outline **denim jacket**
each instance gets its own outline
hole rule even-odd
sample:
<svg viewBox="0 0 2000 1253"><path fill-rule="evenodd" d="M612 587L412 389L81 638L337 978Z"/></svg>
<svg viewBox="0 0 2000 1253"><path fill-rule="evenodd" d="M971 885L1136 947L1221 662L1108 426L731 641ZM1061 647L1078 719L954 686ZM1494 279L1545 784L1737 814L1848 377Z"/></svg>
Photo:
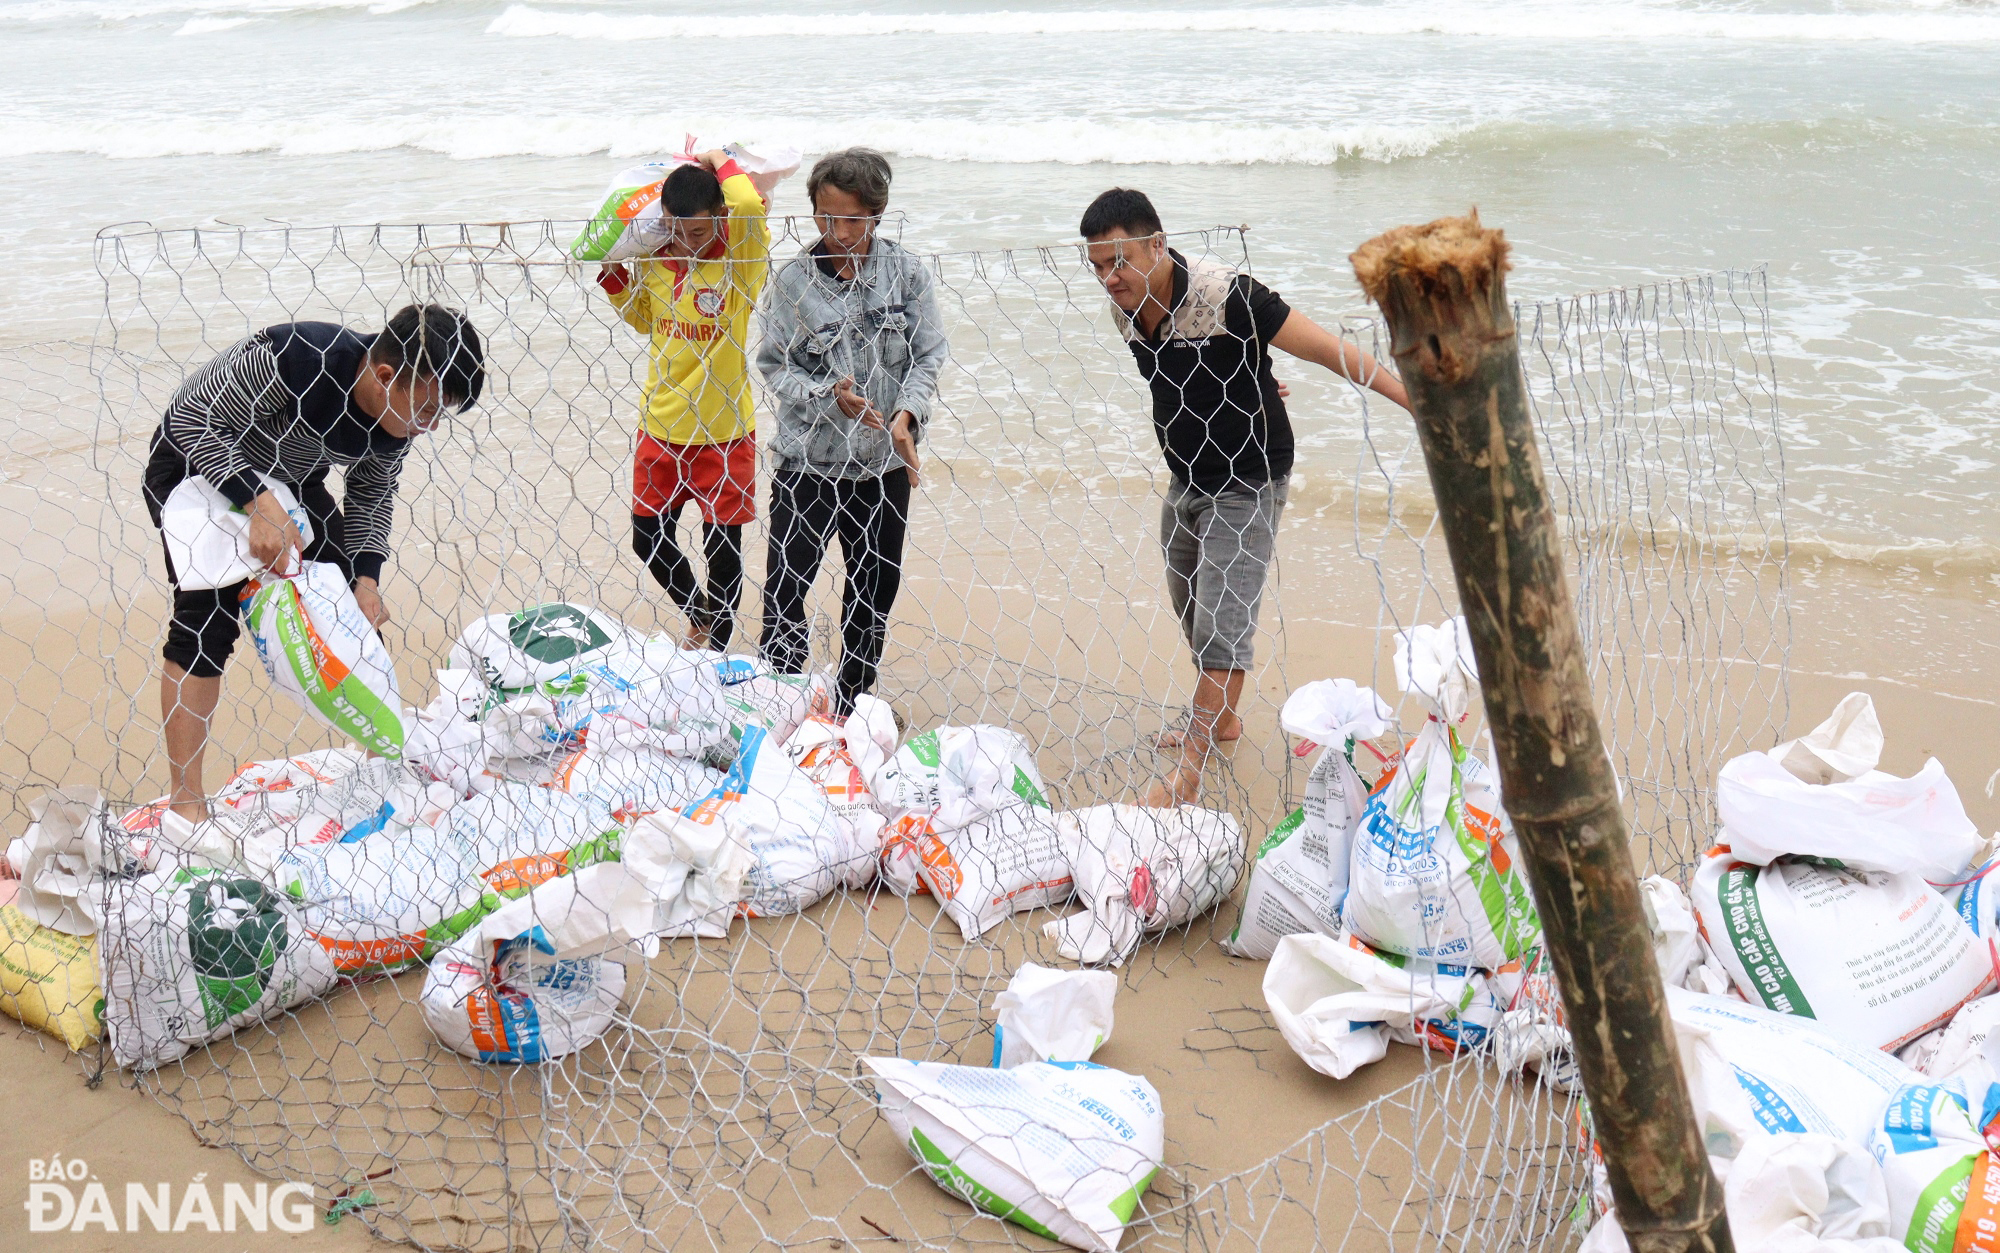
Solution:
<svg viewBox="0 0 2000 1253"><path fill-rule="evenodd" d="M896 243L878 236L850 282L822 272L809 246L773 274L762 308L762 338L756 361L776 406L776 432L769 445L779 469L840 478L875 478L902 464L886 431L872 429L842 414L833 394L840 380L848 377L887 419L900 410L910 411L919 440L935 400L939 373L949 354L928 267Z"/></svg>

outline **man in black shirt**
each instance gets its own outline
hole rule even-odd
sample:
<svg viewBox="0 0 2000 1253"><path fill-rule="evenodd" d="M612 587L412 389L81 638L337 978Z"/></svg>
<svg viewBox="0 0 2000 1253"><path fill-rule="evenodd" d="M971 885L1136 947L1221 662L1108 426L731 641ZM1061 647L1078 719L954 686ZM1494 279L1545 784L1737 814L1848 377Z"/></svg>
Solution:
<svg viewBox="0 0 2000 1253"><path fill-rule="evenodd" d="M1241 737L1236 705L1253 656L1258 610L1293 460L1294 437L1268 350L1274 346L1363 385L1407 409L1404 387L1365 352L1322 329L1252 277L1210 260L1191 261L1167 246L1162 222L1142 192L1113 188L1088 206L1080 227L1093 268L1119 312L1121 329L1153 395L1155 428L1172 478L1160 521L1169 595L1200 672L1189 726L1160 740L1182 754L1173 772L1147 799L1152 804L1188 803L1198 794L1202 768L1217 742Z"/></svg>
<svg viewBox="0 0 2000 1253"><path fill-rule="evenodd" d="M221 352L186 379L173 395L152 442L142 488L154 524L161 525L166 501L183 480L199 476L247 516L250 557L274 573L296 575L300 559L335 563L346 574L360 609L377 628L389 619L377 585L388 547L398 477L410 439L433 429L448 410L463 410L479 398L484 379L482 343L463 314L434 305L408 306L394 315L381 333L362 334L332 323L298 322L267 327ZM193 821L207 816L202 766L208 725L219 702L222 671L240 633L239 600L245 584L185 587L168 546L167 571L175 590L164 655L161 695L172 809ZM310 543L272 487L288 489L312 523ZM344 470L344 507L336 505L325 483L334 466Z"/></svg>

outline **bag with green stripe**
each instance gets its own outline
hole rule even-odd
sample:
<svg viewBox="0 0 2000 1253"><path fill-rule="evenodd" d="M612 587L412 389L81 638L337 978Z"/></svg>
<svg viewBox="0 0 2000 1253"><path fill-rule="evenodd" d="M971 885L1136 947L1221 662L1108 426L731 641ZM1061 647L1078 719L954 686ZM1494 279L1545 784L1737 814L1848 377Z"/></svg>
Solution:
<svg viewBox="0 0 2000 1253"><path fill-rule="evenodd" d="M251 638L271 683L301 703L314 717L378 756L398 760L402 755L405 733L394 663L378 633L361 611L341 569L329 563L308 562L297 576L254 586L245 612Z"/></svg>
<svg viewBox="0 0 2000 1253"><path fill-rule="evenodd" d="M1989 1147L1989 1138L2000 1134L2000 1085L1979 1085L1975 1093L1951 1084L1926 1083L1903 1087L1890 1099L1871 1138L1871 1149L1883 1169L1891 1215L1891 1229L1913 1253L1950 1253L2000 1250L2000 1166Z"/></svg>
<svg viewBox="0 0 2000 1253"><path fill-rule="evenodd" d="M1044 1238L1096 1253L1113 1253L1164 1157L1164 1119L1161 1098L1147 1079L1085 1062L1033 1062L1002 1070L866 1056L881 1113L897 1137L935 1184L981 1209Z"/></svg>
<svg viewBox="0 0 2000 1253"><path fill-rule="evenodd" d="M1734 985L1747 1000L1772 1010L1818 1020L1841 1037L1867 1048L1894 1049L1949 1021L1961 1006L1994 987L1994 957L1991 942L1982 942L1919 873L1858 870L1787 857L1762 866L1740 861L1724 846L1711 853L1696 872L1692 895L1704 932Z"/></svg>
<svg viewBox="0 0 2000 1253"><path fill-rule="evenodd" d="M1348 890L1342 912L1347 930L1377 949L1432 961L1492 971L1539 945L1540 924L1489 766L1461 742L1455 729L1468 714L1479 678L1462 617L1436 627L1421 626L1399 634L1395 663L1400 689L1422 701L1430 714L1423 728L1387 769L1368 798L1354 844Z"/></svg>

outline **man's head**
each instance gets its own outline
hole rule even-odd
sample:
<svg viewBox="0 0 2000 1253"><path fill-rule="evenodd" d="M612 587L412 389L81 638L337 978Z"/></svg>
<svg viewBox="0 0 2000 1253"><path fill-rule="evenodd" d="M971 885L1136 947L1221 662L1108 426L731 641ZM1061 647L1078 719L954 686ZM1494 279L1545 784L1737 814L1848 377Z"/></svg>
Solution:
<svg viewBox="0 0 2000 1253"><path fill-rule="evenodd" d="M438 305L410 305L393 315L364 358L352 394L358 407L375 418L385 432L400 439L433 430L448 410L461 412L478 400L484 385L483 346L479 335L464 314Z"/></svg>
<svg viewBox="0 0 2000 1253"><path fill-rule="evenodd" d="M883 154L867 148L853 147L825 155L816 162L808 177L807 188L817 225L830 249L851 256L867 255L880 217L887 205L893 171Z"/></svg>
<svg viewBox="0 0 2000 1253"><path fill-rule="evenodd" d="M668 255L698 257L705 253L722 234L727 214L727 205L720 181L714 171L702 164L690 162L674 168L663 182L661 204L668 238L660 251Z"/></svg>
<svg viewBox="0 0 2000 1253"><path fill-rule="evenodd" d="M1099 195L1086 210L1079 228L1088 245L1087 252L1092 268L1115 304L1129 313L1138 310L1151 292L1163 307L1171 296L1172 278L1162 222L1147 195L1136 190L1116 187Z"/></svg>

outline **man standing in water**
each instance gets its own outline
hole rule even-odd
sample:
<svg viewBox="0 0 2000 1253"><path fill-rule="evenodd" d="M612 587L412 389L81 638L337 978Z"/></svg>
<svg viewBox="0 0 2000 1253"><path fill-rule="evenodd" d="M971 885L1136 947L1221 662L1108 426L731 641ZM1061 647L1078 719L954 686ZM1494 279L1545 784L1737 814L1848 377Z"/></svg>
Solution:
<svg viewBox="0 0 2000 1253"><path fill-rule="evenodd" d="M1172 478L1160 514L1169 596L1199 671L1189 723L1160 737L1161 746L1178 751L1176 765L1145 799L1151 804L1189 803L1198 795L1203 768L1218 743L1242 736L1237 704L1253 656L1258 613L1293 460L1294 438L1268 349L1276 347L1354 381L1407 409L1404 387L1367 354L1317 325L1255 279L1212 260L1190 260L1167 245L1162 222L1147 195L1123 188L1106 191L1087 208L1080 226L1092 267L1119 312L1121 330L1152 392L1155 428Z"/></svg>
<svg viewBox="0 0 2000 1253"><path fill-rule="evenodd" d="M433 305L410 305L397 312L379 334L362 334L329 322L297 322L268 327L228 348L191 375L172 396L143 471L143 493L155 526L161 525L166 500L183 480L199 475L247 516L250 556L273 572L295 575L300 560L336 563L347 577L360 609L377 629L389 619L377 583L387 555L399 473L411 439L434 429L448 411L461 411L479 399L484 381L482 340L462 313ZM195 822L208 817L202 767L209 723L218 706L224 668L240 632L242 580L220 588L184 588L168 548L167 573L175 587L165 647L161 699L173 811ZM303 508L314 532L309 542L272 485L285 487ZM344 467L344 507L336 506L325 481L332 466Z"/></svg>
<svg viewBox="0 0 2000 1253"><path fill-rule="evenodd" d="M598 280L624 321L650 337L650 365L641 404L642 422L634 463L633 546L654 577L689 620L688 647L723 649L730 641L743 580L741 527L755 518L756 441L747 353L750 316L767 277L770 240L763 199L751 179L724 150L715 150L673 170L662 183L661 206L670 235L653 257L638 263L636 276L623 265L604 266ZM701 586L675 539L678 514L694 502L703 520L706 587Z"/></svg>

